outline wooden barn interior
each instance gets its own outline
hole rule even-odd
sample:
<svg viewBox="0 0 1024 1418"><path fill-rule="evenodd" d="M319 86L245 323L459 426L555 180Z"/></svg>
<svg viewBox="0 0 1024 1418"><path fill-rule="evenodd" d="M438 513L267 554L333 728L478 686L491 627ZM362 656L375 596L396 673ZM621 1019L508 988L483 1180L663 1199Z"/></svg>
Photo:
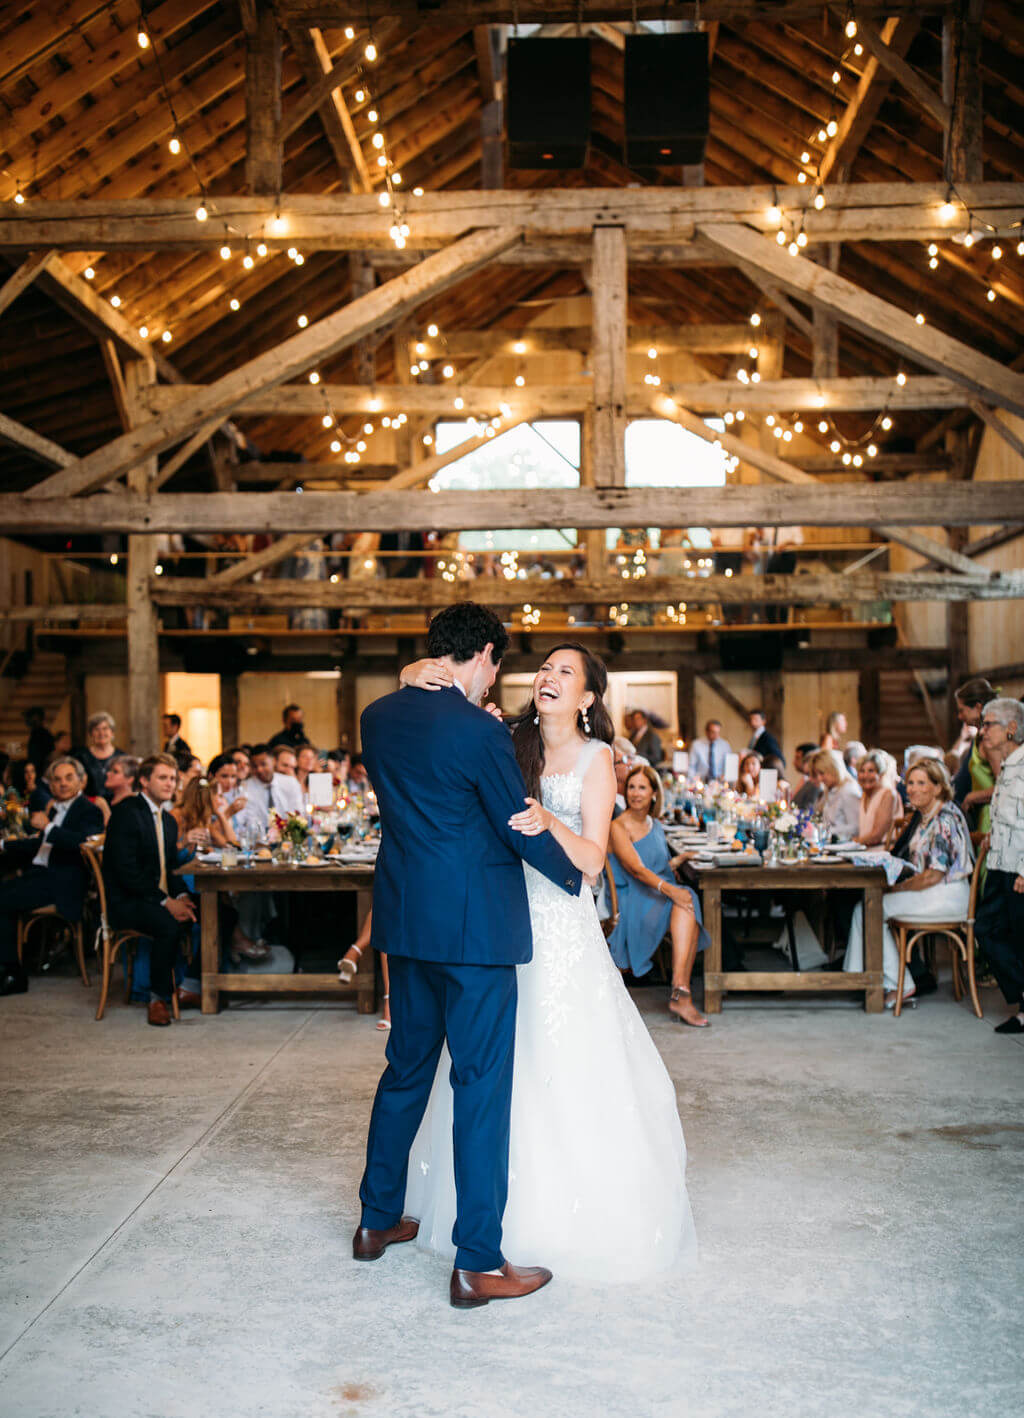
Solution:
<svg viewBox="0 0 1024 1418"><path fill-rule="evenodd" d="M512 634L493 697L518 709L548 646L579 641L604 660L617 734L634 706L650 711L668 763L717 719L732 746L747 745L751 710L762 710L789 763L842 712L848 738L902 759L911 744L951 754L961 729L955 690L977 676L1014 699L1024 692L1024 9L1016 0L37 0L0 6L0 751L24 758L30 708L79 746L94 715L112 715L117 748L141 758L163 750L169 712L202 762L280 730L284 706L298 703L317 748L360 750L359 717L424 650L431 615L463 599L495 608ZM9 1414L411 1415L669 1415L982 1414L1020 1401L999 1315L1017 1304L1013 1207L1020 1057L940 979L938 999L884 1015L878 941L856 1007L832 993L735 993L707 1036L673 1027L662 1000L641 1007L680 1095L703 1268L652 1293L567 1291L483 1338L435 1319L442 1269L410 1254L379 1268L346 1265L366 1120L381 1064L380 1036L345 1003L289 995L189 1017L158 1034L114 998L98 1021L73 965L0 1010L13 1151L11 1304L0 1304L0 1406Z"/></svg>

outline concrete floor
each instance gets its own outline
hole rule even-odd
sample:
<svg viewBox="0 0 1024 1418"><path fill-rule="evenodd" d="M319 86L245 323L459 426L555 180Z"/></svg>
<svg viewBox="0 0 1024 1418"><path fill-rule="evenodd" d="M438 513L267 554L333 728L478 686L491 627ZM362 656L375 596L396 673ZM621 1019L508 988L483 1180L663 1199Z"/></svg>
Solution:
<svg viewBox="0 0 1024 1418"><path fill-rule="evenodd" d="M384 1045L371 1020L340 1007L261 1003L156 1032L138 1010L115 1003L102 1023L92 1021L95 995L70 978L46 978L1 1005L3 1185L0 1242L0 1412L7 1418L298 1418L528 1415L846 1418L1004 1414L1021 1410L1020 1255L1023 1045L991 1033L1004 1010L990 991L984 1022L950 1000L948 984L898 1021L835 1000L735 1001L705 1034L676 1027L661 1012L660 990L638 995L675 1082L690 1153L690 1189L702 1251L697 1269L649 1289L553 1285L533 1299L461 1313L448 1308L446 1267L409 1246L372 1265L353 1265L349 1255L366 1122Z"/></svg>

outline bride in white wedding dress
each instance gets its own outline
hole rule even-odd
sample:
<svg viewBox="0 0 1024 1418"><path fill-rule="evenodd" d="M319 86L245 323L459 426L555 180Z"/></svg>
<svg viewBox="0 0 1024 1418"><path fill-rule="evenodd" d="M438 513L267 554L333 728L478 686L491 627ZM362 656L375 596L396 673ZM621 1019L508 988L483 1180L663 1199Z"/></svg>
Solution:
<svg viewBox="0 0 1024 1418"><path fill-rule="evenodd" d="M574 899L525 864L534 947L532 963L517 967L518 1001L512 1105L508 1200L503 1221L503 1253L521 1263L541 1262L563 1277L603 1282L636 1281L694 1257L697 1243L685 1185L686 1150L672 1081L610 955L588 885ZM615 792L610 740L613 729L602 699L607 680L603 664L581 646L563 644L552 651L534 680L532 705L510 725L530 797L527 808L510 821L516 831L551 831L572 861L593 877L603 866ZM456 1211L450 1057L443 1049L427 1110L410 1154L405 1212L420 1219L418 1245L447 1257L455 1256L452 1234ZM422 662L402 673L405 681L437 687L436 662Z"/></svg>

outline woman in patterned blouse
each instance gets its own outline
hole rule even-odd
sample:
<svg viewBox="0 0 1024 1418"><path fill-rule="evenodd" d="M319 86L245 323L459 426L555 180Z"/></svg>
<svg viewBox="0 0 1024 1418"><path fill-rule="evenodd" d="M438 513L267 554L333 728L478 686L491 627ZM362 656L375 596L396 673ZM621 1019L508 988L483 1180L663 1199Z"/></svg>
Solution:
<svg viewBox="0 0 1024 1418"><path fill-rule="evenodd" d="M894 916L913 921L955 920L967 917L973 857L968 826L960 810L952 803L951 783L945 766L939 759L925 758L916 763L906 776L906 786L912 817L893 852L906 860L914 873L883 896L883 969L887 1009L895 1004L899 962L898 947L887 920ZM858 903L854 912L843 969L858 972L863 970L863 905ZM916 986L904 991L904 1003L916 994Z"/></svg>

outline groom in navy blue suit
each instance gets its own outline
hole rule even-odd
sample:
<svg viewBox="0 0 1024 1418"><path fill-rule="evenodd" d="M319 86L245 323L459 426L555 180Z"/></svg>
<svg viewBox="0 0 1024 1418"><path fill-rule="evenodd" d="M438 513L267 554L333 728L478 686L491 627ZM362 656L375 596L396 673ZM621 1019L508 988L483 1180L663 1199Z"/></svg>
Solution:
<svg viewBox="0 0 1024 1418"><path fill-rule="evenodd" d="M392 1027L387 1048L388 1065L378 1085L368 1136L366 1168L360 1190L362 1217L352 1245L355 1259L376 1260L389 1244L415 1239L419 1223L403 1216L409 1151L425 1111L443 1044L447 1040L452 1062L457 1213L453 1237L457 1250L451 1284L451 1304L466 1308L533 1292L551 1279L549 1271L506 1263L501 1250L502 1219L507 1197L510 1116L517 990L515 966L532 960L532 936L521 858L573 895L580 893L581 875L550 835L524 836L509 829L508 819L523 808L526 793L509 734L498 718L478 707L492 685L509 637L494 613L471 602L443 609L431 622L426 650L451 668L455 684L438 692L406 687L371 704L360 718L363 756L381 808L382 839L374 886L372 945L389 956Z"/></svg>

